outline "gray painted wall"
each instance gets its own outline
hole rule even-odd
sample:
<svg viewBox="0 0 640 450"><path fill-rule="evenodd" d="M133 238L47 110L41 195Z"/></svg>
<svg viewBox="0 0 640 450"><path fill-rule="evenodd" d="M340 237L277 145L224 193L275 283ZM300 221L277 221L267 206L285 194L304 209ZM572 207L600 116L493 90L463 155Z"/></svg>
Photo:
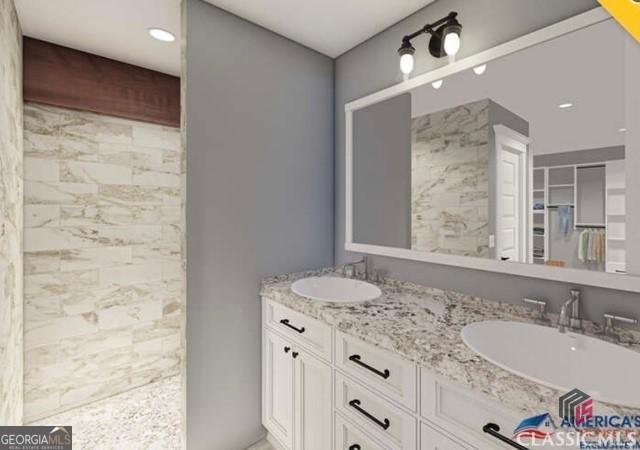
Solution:
<svg viewBox="0 0 640 450"><path fill-rule="evenodd" d="M260 375L261 352L259 282L265 276L331 265L333 261L333 61L328 58L199 0L188 0L187 13L187 187L187 404L187 437L189 450L243 449L262 437Z"/></svg>
<svg viewBox="0 0 640 450"><path fill-rule="evenodd" d="M534 2L527 0L439 0L339 57L335 64L335 175L336 181L335 246L336 264L358 257L344 251L344 104L401 81L396 52L403 35L447 14L450 10L456 10L464 27L462 45L459 56L465 57L596 7L597 3L592 0L543 0ZM560 303L568 297L569 284L514 276L383 257L373 257L375 267L394 277L509 302L519 302L523 296L541 297L551 301L552 309L557 310ZM584 287L585 315L599 321L605 310L640 317L640 295L607 289ZM432 59L425 51L426 41L418 41L415 75L443 66L445 61Z"/></svg>
<svg viewBox="0 0 640 450"><path fill-rule="evenodd" d="M571 151L558 153L544 154L534 156L534 167L554 166L578 164L584 164L616 160L625 159L625 146L615 146L613 147L608 147L584 150Z"/></svg>
<svg viewBox="0 0 640 450"><path fill-rule="evenodd" d="M353 228L354 242L405 248L411 248L411 94L404 94L358 111L353 115L354 148L354 171L353 175L354 193Z"/></svg>

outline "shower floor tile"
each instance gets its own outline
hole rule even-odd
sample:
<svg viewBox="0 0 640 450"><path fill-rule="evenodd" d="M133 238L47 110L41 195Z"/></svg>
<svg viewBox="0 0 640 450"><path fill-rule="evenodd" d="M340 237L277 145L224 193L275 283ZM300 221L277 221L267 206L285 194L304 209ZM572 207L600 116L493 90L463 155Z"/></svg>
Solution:
<svg viewBox="0 0 640 450"><path fill-rule="evenodd" d="M73 427L73 448L81 450L131 450L164 449L177 450L181 448L181 424L182 390L179 376L174 376L94 403L34 422L33 425L69 425Z"/></svg>

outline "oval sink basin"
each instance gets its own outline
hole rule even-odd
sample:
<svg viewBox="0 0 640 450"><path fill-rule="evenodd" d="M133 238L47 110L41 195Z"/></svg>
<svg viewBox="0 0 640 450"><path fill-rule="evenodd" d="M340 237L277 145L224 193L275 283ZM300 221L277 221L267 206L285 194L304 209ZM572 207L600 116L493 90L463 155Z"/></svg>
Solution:
<svg viewBox="0 0 640 450"><path fill-rule="evenodd" d="M292 291L299 295L313 300L317 300L329 302L344 303L362 302L377 299L381 294L381 290L376 286L370 283L355 279L342 278L336 277L310 277L295 281L291 287Z"/></svg>
<svg viewBox="0 0 640 450"><path fill-rule="evenodd" d="M629 407L640 408L640 390L637 385L637 375L640 371L640 353L597 339L573 333L562 334L555 328L531 324L501 321L486 321L471 324L464 327L461 334L466 345L482 357L496 365L511 372L552 388L567 392L574 388L578 388L596 400Z"/></svg>

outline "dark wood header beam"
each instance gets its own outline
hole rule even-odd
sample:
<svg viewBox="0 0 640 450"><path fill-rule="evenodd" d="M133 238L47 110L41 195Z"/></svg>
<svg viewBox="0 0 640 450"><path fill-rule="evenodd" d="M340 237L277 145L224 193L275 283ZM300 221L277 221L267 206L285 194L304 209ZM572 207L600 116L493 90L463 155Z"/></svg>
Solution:
<svg viewBox="0 0 640 450"><path fill-rule="evenodd" d="M24 101L44 104L98 113L176 127L180 127L180 81L177 77L28 37L24 37L23 43L24 85Z"/></svg>

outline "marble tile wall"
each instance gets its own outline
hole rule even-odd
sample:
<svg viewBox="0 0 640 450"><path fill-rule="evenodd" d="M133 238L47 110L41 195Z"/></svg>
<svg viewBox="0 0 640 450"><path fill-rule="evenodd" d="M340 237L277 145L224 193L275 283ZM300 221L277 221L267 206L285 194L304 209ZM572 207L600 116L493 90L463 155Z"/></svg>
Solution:
<svg viewBox="0 0 640 450"><path fill-rule="evenodd" d="M411 182L412 198L412 249L433 252L466 256L489 257L489 101L486 99L418 117L412 119L412 178Z"/></svg>
<svg viewBox="0 0 640 450"><path fill-rule="evenodd" d="M22 252L23 238L22 209L23 205L22 106L22 35L16 11L12 0L1 0L0 5L0 209L0 425L17 425L22 423L23 409L23 298L22 294L23 274L23 256Z"/></svg>
<svg viewBox="0 0 640 450"><path fill-rule="evenodd" d="M25 351L25 420L31 421L67 410L180 372L184 352L181 332L185 293L183 240L184 234L183 156L179 130L145 123L26 103L24 111L25 221L24 251Z"/></svg>

